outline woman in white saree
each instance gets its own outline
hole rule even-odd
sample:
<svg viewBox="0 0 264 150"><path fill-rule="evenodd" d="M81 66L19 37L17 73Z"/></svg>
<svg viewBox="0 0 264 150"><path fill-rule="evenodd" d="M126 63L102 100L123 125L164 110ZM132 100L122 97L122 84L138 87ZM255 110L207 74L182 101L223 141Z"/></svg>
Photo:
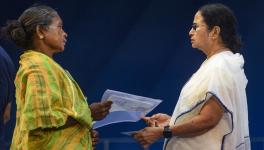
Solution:
<svg viewBox="0 0 264 150"><path fill-rule="evenodd" d="M163 150L250 150L250 142L248 124L248 114L246 92L247 79L244 73L243 65L244 61L242 54L237 53L241 46L241 42L236 30L236 19L231 10L227 7L221 4L209 4L201 7L195 15L192 28L189 33L191 41L192 47L200 50L205 54L207 58L184 86L182 90L172 116L160 113L143 119L150 125L133 135L145 149L146 148L160 138L165 138Z"/></svg>

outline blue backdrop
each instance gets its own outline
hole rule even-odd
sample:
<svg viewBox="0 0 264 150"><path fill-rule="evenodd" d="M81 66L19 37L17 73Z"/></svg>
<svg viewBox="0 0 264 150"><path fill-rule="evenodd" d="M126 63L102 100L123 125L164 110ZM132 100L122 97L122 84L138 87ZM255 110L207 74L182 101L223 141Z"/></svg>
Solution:
<svg viewBox="0 0 264 150"><path fill-rule="evenodd" d="M264 134L262 118L264 101L262 95L264 82L263 77L263 55L264 15L264 1L258 0L245 1L235 0L231 1L211 0L206 0L202 1L194 0L177 1L173 0L97 0L69 1L41 0L37 2L49 5L57 9L64 22L64 26L65 30L68 34L68 40L65 51L54 58L65 68L68 69L80 85L88 99L89 103L99 101L103 93L107 89L117 90L139 95L162 99L165 101L152 112L162 112L171 114L177 101L180 90L189 77L196 71L205 57L199 50L192 49L188 35L193 19L194 14L200 6L209 2L220 2L227 5L233 9L237 17L239 24L239 29L244 43L243 52L245 60L245 71L249 81L247 89L250 129L250 134L253 140L252 149L264 149L264 144L257 141L263 141ZM10 0L7 2L1 2L0 19L1 26L9 19L16 19L24 10L36 1L30 0L25 1L17 0ZM101 138L105 138L122 137L119 131L134 130L143 127L144 123L142 121L137 123L126 123L113 125L99 129ZM18 66L19 53L14 45L1 40L1 45L6 49L13 59L16 65ZM13 108L12 120L9 122L8 139L11 140L12 134L12 130L15 120L15 113ZM161 144L154 146L154 149L161 149ZM122 149L120 145L109 149ZM139 149L137 145L131 149Z"/></svg>

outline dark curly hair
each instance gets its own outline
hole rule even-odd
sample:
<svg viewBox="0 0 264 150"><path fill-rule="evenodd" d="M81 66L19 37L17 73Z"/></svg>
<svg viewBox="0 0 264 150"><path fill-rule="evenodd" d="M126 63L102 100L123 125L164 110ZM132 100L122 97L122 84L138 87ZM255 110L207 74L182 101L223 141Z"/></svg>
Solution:
<svg viewBox="0 0 264 150"><path fill-rule="evenodd" d="M52 19L58 16L58 13L52 8L48 6L42 5L34 5L25 10L17 20L8 20L6 26L1 28L1 32L2 36L12 41L19 47L25 49L30 49L34 48L33 41L33 37L36 31L36 27L39 25L46 27L52 23Z"/></svg>
<svg viewBox="0 0 264 150"><path fill-rule="evenodd" d="M242 45L241 39L237 32L237 20L230 8L227 7L227 6L217 3L219 4L209 4L202 6L199 10L203 18L209 29L210 30L215 26L219 26L220 28L220 35L225 46L231 49L232 52L235 53L240 52L240 49Z"/></svg>

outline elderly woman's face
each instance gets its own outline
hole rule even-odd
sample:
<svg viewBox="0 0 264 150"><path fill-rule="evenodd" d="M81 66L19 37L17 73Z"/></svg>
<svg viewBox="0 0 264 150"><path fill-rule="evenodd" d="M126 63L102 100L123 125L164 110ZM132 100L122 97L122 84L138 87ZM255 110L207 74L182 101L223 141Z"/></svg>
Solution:
<svg viewBox="0 0 264 150"><path fill-rule="evenodd" d="M47 47L55 53L58 52L63 51L67 40L66 41L67 34L63 29L63 24L61 19L58 15L57 17L53 18L52 22L48 27L46 31L44 37L46 37L42 40L44 40Z"/></svg>
<svg viewBox="0 0 264 150"><path fill-rule="evenodd" d="M204 48L208 47L209 37L209 31L207 27L207 26L203 20L203 18L200 12L198 11L195 15L193 22L192 28L191 29L189 33L190 38L191 42L193 48L197 48L201 50L206 49Z"/></svg>

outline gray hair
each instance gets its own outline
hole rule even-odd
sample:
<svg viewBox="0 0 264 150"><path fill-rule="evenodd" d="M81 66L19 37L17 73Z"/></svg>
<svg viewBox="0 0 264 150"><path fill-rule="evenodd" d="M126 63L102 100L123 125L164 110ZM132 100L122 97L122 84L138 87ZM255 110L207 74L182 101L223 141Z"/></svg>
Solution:
<svg viewBox="0 0 264 150"><path fill-rule="evenodd" d="M36 27L39 25L45 27L46 27L52 23L53 18L57 17L58 13L52 8L48 6L42 5L38 5L40 6L32 6L25 10L17 20L14 20L8 21L6 26L2 28L2 32L4 33L6 37L12 41L19 47L25 49L30 49L34 48L33 41L33 37L36 31Z"/></svg>

